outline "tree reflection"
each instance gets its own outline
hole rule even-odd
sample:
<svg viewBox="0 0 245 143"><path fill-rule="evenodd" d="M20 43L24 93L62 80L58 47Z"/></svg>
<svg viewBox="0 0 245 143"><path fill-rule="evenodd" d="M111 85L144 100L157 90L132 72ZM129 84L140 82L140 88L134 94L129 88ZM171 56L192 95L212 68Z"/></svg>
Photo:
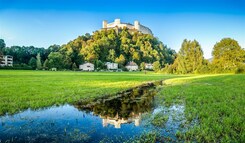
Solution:
<svg viewBox="0 0 245 143"><path fill-rule="evenodd" d="M141 118L142 113L149 112L153 109L153 102L154 96L156 92L155 88L143 87L139 87L134 89L133 89L129 92L125 92L120 94L122 95L117 95L116 98L102 99L95 102L88 109L86 106L86 109L92 112L96 115L100 116L101 119L102 117L102 123L105 128L108 124L111 124L115 126L115 128L120 128L122 124L134 122L135 126L139 126ZM80 110L85 110L84 106L75 106Z"/></svg>

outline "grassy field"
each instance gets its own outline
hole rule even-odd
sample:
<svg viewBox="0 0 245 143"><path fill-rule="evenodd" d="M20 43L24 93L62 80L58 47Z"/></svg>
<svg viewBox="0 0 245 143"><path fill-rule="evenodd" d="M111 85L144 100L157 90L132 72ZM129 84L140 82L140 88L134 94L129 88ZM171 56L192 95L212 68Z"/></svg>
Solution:
<svg viewBox="0 0 245 143"><path fill-rule="evenodd" d="M143 82L171 78L176 77L176 76L157 74L150 72L146 74L139 72L111 72L107 73L95 72L76 72L68 71L64 72L36 71L22 71L0 70L0 115L7 113L11 114L25 109L30 108L34 109L58 104L71 103L82 99L85 100L90 100L107 94L111 94L142 84Z"/></svg>
<svg viewBox="0 0 245 143"><path fill-rule="evenodd" d="M158 99L162 105L167 106L178 104L185 105L185 113L186 121L184 127L190 127L186 132L182 133L178 133L179 138L186 141L209 142L245 142L245 79L245 75L200 75L202 76L189 77L170 79L165 81L165 85L162 90L158 95ZM188 124L193 123L194 119L196 122L195 126L188 126Z"/></svg>
<svg viewBox="0 0 245 143"><path fill-rule="evenodd" d="M146 74L139 72L120 72L116 73L90 72L61 72L39 71L16 71L0 70L0 115L7 113L14 113L29 108L35 109L58 104L71 103L81 100L91 100L108 94L112 94L141 84L147 82L157 80L165 80L164 85L160 90L156 97L158 104L163 106L184 105L185 109L184 112L186 120L182 126L186 129L175 134L180 140L200 142L245 142L245 75L236 75L232 74L218 75L193 75L183 76L156 74L149 72ZM166 118L160 118L155 121L156 126L163 119L165 122Z"/></svg>

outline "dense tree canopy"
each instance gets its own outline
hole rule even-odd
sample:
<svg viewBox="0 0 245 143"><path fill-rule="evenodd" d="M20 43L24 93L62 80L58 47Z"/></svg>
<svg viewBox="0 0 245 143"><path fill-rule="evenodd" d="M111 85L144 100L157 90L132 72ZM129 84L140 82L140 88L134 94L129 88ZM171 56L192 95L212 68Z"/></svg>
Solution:
<svg viewBox="0 0 245 143"><path fill-rule="evenodd" d="M159 61L157 61L153 63L153 69L155 72L160 71L161 67L161 63L160 65Z"/></svg>
<svg viewBox="0 0 245 143"><path fill-rule="evenodd" d="M29 60L28 64L32 69L36 69L37 67L37 60L33 57Z"/></svg>
<svg viewBox="0 0 245 143"><path fill-rule="evenodd" d="M3 54L5 55L9 55L13 56L14 60L14 64L28 64L29 60L33 57L36 57L38 53L40 53L41 59L46 59L49 53L48 53L46 49L42 48L38 48L33 46L21 46L23 47L17 46L12 46L10 47L11 48L7 47L3 49Z"/></svg>
<svg viewBox="0 0 245 143"><path fill-rule="evenodd" d="M4 40L2 39L0 39L0 56L3 54L3 49L4 49L6 45ZM2 57L0 57L0 58L1 58Z"/></svg>
<svg viewBox="0 0 245 143"><path fill-rule="evenodd" d="M4 40L0 39L0 48L4 55L12 55L14 59L14 65L23 64L28 65L33 68L37 68L39 69L43 68L47 69L53 66L59 69L73 69L79 65L87 61L88 62L94 63L96 68L100 69L105 68L104 63L107 62L114 62L118 63L120 67L126 66L127 62L132 61L136 62L139 66L145 63L153 63L157 61L160 65L161 68L165 64L172 64L175 58L175 51L168 48L161 42L156 38L152 36L147 34L143 34L137 31L130 31L126 28L117 30L113 29L105 30L105 29L94 32L93 35L88 34L88 33L73 40L61 46L57 45L52 45L47 49L42 48L38 48L31 46L17 46L5 47ZM37 62L35 67L34 66L34 59ZM41 63L44 63L42 68Z"/></svg>
<svg viewBox="0 0 245 143"><path fill-rule="evenodd" d="M204 61L203 52L200 45L196 40L192 41L188 40L185 39L182 44L182 46L180 50L177 55L177 57L175 61L173 66L175 70L176 73L186 74L187 73L192 73L196 72L200 69L201 69L204 64Z"/></svg>
<svg viewBox="0 0 245 143"><path fill-rule="evenodd" d="M147 34L143 34L137 31L131 32L126 28L124 28L117 31L113 29L105 30L100 30L93 33L93 35L86 34L82 36L80 36L76 39L66 44L61 46L60 50L58 52L65 56L63 60L67 62L67 68L72 68L72 64L74 63L78 65L86 61L94 63L116 62L120 64L118 65L124 66L130 61L134 61L139 65L143 62L148 63L152 63L159 60L160 66L162 66L167 63L172 64L175 58L175 51L168 48L161 42L156 38L152 36ZM101 64L95 64L96 66Z"/></svg>
<svg viewBox="0 0 245 143"><path fill-rule="evenodd" d="M94 64L96 69L106 69L105 62L115 62L119 64L119 68L125 69L123 68L128 62L133 61L139 66L140 70L145 70L145 64L149 63L153 64L153 70L157 72L158 71L169 73L185 74L192 73L211 73L234 72L238 73L245 72L245 50L240 46L236 40L229 38L225 38L214 45L212 53L213 57L211 62L203 58L203 52L199 43L195 40L184 40L180 50L177 55L175 51L169 48L156 38L151 35L145 34L135 30L129 30L126 28L121 29L104 29L96 31L91 35L87 33L63 45L52 45L46 49L44 48L39 48L32 46L15 46L7 47L3 39L0 39L0 55L11 55L14 59L14 67L18 67L28 69L45 69L56 68L60 70L65 69L76 70L81 63L90 62Z"/></svg>
<svg viewBox="0 0 245 143"><path fill-rule="evenodd" d="M245 50L241 48L241 47L236 40L229 38L224 38L219 42L215 44L212 52L213 58L212 64L217 72L234 71L236 68L245 62Z"/></svg>
<svg viewBox="0 0 245 143"><path fill-rule="evenodd" d="M58 52L51 52L48 57L48 63L45 63L48 65L45 65L49 68L55 68L60 69L64 68L64 62L63 60L64 58L62 54Z"/></svg>
<svg viewBox="0 0 245 143"><path fill-rule="evenodd" d="M2 39L0 39L0 51L2 51L3 47L4 49L6 45L4 40Z"/></svg>

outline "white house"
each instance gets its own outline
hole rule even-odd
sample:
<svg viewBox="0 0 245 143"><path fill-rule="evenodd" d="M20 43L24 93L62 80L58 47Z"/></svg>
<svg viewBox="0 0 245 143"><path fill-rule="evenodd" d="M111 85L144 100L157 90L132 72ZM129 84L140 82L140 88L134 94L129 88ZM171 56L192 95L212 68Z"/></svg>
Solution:
<svg viewBox="0 0 245 143"><path fill-rule="evenodd" d="M0 66L13 66L13 56L7 55L5 56L1 56L0 59Z"/></svg>
<svg viewBox="0 0 245 143"><path fill-rule="evenodd" d="M118 64L116 63L105 62L107 63L104 65L106 65L108 70L117 70L118 68Z"/></svg>
<svg viewBox="0 0 245 143"><path fill-rule="evenodd" d="M138 66L135 62L131 61L130 63L129 61L125 67L130 71L134 71L138 70Z"/></svg>
<svg viewBox="0 0 245 143"><path fill-rule="evenodd" d="M153 69L153 64L149 63L145 63L145 69L151 69L149 70Z"/></svg>
<svg viewBox="0 0 245 143"><path fill-rule="evenodd" d="M85 63L81 65L79 65L79 69L85 71L93 71L94 69L94 64L86 62L87 63Z"/></svg>

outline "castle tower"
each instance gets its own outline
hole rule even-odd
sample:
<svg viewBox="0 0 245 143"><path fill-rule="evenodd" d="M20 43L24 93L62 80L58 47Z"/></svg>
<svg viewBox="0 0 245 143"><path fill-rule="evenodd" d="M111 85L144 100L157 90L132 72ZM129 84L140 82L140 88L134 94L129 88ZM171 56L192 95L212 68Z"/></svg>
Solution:
<svg viewBox="0 0 245 143"><path fill-rule="evenodd" d="M102 122L103 127L106 127L108 124L107 119L104 119L103 117Z"/></svg>
<svg viewBox="0 0 245 143"><path fill-rule="evenodd" d="M107 26L108 22L105 20L103 20L102 24L102 28L107 28Z"/></svg>
<svg viewBox="0 0 245 143"><path fill-rule="evenodd" d="M115 22L114 20L115 25L119 25L120 23L120 19L115 19Z"/></svg>
<svg viewBox="0 0 245 143"><path fill-rule="evenodd" d="M144 34L148 34L153 35L152 31L147 27L143 25L141 25L139 21L135 20L133 24L127 23L121 23L120 19L114 19L114 21L110 23L109 23L105 20L103 20L102 25L102 29L112 29L116 30L116 33L118 33L118 30L123 29L125 27L126 27L131 30L135 31L135 30L140 32Z"/></svg>
<svg viewBox="0 0 245 143"><path fill-rule="evenodd" d="M140 124L140 119L136 118L138 119L135 119L135 126L139 126Z"/></svg>
<svg viewBox="0 0 245 143"><path fill-rule="evenodd" d="M140 29L140 25L139 21L134 21L134 27L137 31L138 30Z"/></svg>

